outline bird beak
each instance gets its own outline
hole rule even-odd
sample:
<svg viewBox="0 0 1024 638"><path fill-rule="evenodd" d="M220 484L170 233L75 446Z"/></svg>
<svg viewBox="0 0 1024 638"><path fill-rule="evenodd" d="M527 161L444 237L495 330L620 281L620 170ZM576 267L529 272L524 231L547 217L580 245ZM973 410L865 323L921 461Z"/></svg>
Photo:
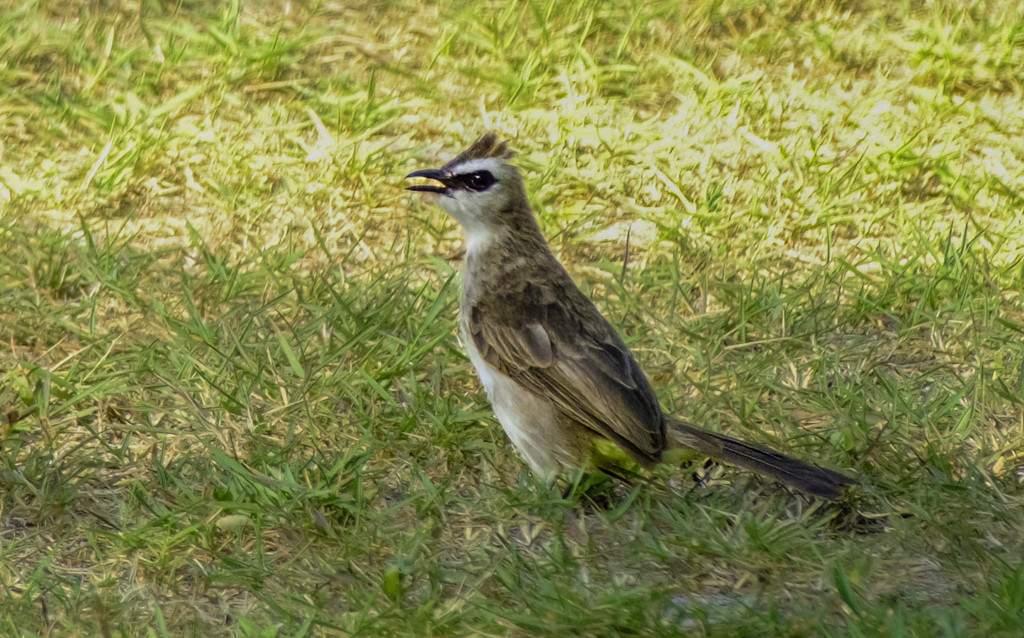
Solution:
<svg viewBox="0 0 1024 638"><path fill-rule="evenodd" d="M437 181L446 184L446 177L443 171L436 169L425 169L412 172L406 176L406 179L420 177ZM446 185L440 186L432 184L417 184L407 187L407 190L414 191L438 193L444 193L447 189Z"/></svg>

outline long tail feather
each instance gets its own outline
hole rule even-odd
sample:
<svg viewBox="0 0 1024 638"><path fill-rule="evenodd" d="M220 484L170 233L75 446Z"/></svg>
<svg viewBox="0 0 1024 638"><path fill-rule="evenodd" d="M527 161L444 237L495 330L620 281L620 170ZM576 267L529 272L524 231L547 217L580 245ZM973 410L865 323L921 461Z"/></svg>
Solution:
<svg viewBox="0 0 1024 638"><path fill-rule="evenodd" d="M734 464L779 481L804 492L833 500L841 495L841 485L853 483L852 479L840 473L803 462L766 448L754 445L720 434L708 431L674 418L667 418L670 447L695 449L716 459Z"/></svg>

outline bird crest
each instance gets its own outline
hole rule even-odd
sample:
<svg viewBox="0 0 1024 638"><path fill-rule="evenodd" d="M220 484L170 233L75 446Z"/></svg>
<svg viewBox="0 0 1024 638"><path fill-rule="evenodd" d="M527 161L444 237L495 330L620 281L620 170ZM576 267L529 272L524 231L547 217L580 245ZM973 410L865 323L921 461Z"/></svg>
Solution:
<svg viewBox="0 0 1024 638"><path fill-rule="evenodd" d="M446 164L442 170L451 168L470 161L479 159L492 158L503 160L509 160L515 156L515 152L509 149L507 142L500 139L496 132L492 131L481 136L455 158Z"/></svg>

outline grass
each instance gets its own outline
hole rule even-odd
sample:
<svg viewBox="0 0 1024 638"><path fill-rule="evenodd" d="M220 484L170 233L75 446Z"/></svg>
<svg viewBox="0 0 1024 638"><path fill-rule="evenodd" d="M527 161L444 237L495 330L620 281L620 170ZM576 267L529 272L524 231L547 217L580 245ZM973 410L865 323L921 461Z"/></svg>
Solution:
<svg viewBox="0 0 1024 638"><path fill-rule="evenodd" d="M1016 635L1024 622L1024 214L1024 15L1013 2L595 2L166 3L0 1L0 558L0 634L15 636L655 635L934 636ZM569 501L534 480L503 438L455 337L459 229L441 211L402 191L406 172L441 163L491 127L511 138L551 246L632 346L669 410L703 424L856 474L863 485L842 511L826 507L730 468L667 468L638 487L599 485Z"/></svg>

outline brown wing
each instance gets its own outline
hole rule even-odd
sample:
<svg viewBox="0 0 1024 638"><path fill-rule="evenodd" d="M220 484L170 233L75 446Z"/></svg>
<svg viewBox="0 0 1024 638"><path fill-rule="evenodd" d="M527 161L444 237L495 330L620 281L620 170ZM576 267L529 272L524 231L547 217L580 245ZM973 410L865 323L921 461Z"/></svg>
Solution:
<svg viewBox="0 0 1024 638"><path fill-rule="evenodd" d="M476 347L485 361L534 392L551 400L559 411L606 438L616 442L639 461L648 462L657 460L665 445L665 427L658 402L645 376L623 342L588 300L574 289L572 303L554 303L550 295L526 294L521 290L512 299L494 298L479 302L469 309L467 327Z"/></svg>

